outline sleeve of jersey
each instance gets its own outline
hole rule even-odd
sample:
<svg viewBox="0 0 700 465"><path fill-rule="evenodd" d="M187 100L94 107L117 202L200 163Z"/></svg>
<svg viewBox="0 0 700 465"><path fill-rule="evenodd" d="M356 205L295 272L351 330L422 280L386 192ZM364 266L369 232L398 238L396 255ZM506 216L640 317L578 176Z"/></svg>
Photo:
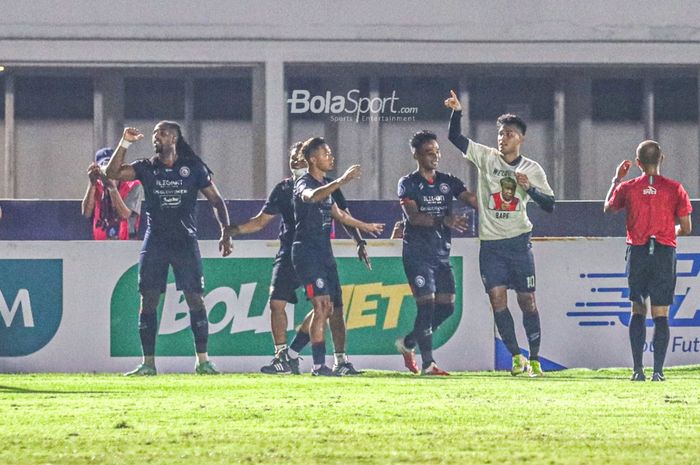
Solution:
<svg viewBox="0 0 700 465"><path fill-rule="evenodd" d="M470 141L468 138L461 134L461 126L462 110L458 111L453 111L450 120L448 130L448 138L463 154L466 153Z"/></svg>
<svg viewBox="0 0 700 465"><path fill-rule="evenodd" d="M131 165L135 172L136 178L136 180L142 181L143 180L142 175L145 168L146 162L146 160L142 159L140 160L136 160L131 163Z"/></svg>
<svg viewBox="0 0 700 465"><path fill-rule="evenodd" d="M689 215L692 213L693 209L687 192L682 185L679 185L679 198L676 209L675 216L678 218L684 217Z"/></svg>
<svg viewBox="0 0 700 465"><path fill-rule="evenodd" d="M302 177L295 182L293 199L294 198L298 197L297 196L301 197L301 193L305 191L307 189L307 185L306 180Z"/></svg>
<svg viewBox="0 0 700 465"><path fill-rule="evenodd" d="M264 204L262 208L262 212L269 215L275 215L280 214L279 201L281 186L279 183L270 193Z"/></svg>
<svg viewBox="0 0 700 465"><path fill-rule="evenodd" d="M614 189L609 199L608 203L613 210L620 210L625 208L626 183L621 183Z"/></svg>
<svg viewBox="0 0 700 465"><path fill-rule="evenodd" d="M451 176L451 186L452 192L454 197L457 198L464 192L467 190L465 185L464 184L460 179L455 176Z"/></svg>
<svg viewBox="0 0 700 465"><path fill-rule="evenodd" d="M197 181L197 186L199 190L207 187L211 185L212 183L211 173L210 172L204 163L198 162L193 169L197 170L196 175L198 176Z"/></svg>
<svg viewBox="0 0 700 465"><path fill-rule="evenodd" d="M339 208L343 210L347 210L348 206L347 200L346 199L344 195L339 188L338 190L334 191L331 195L333 201L338 207Z"/></svg>
<svg viewBox="0 0 700 465"><path fill-rule="evenodd" d="M408 180L405 176L399 180L397 190L397 195L399 198L401 204L403 205L403 203L406 199L410 199L410 189Z"/></svg>
<svg viewBox="0 0 700 465"><path fill-rule="evenodd" d="M497 151L493 148L477 143L471 140L466 151L463 156L476 165L478 169L482 170L486 168L487 161L490 156L497 156Z"/></svg>

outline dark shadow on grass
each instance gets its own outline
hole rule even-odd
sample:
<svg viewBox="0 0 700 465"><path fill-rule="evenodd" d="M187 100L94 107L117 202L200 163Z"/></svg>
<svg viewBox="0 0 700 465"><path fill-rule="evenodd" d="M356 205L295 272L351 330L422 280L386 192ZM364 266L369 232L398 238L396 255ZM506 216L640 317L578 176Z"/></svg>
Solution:
<svg viewBox="0 0 700 465"><path fill-rule="evenodd" d="M33 394L100 394L117 393L117 391L71 391L49 390L36 390L12 386L0 385L0 394L5 393Z"/></svg>

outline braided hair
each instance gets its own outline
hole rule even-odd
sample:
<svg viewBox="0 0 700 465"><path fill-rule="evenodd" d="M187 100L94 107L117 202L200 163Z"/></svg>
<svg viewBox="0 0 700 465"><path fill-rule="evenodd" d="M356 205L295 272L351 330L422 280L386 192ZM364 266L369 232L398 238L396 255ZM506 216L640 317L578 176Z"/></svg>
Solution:
<svg viewBox="0 0 700 465"><path fill-rule="evenodd" d="M178 123L173 121L163 120L158 123L158 125L162 125L170 130L174 130L177 134L176 153L184 158L191 159L195 159L202 163L210 174L214 174L211 170L195 152L183 136L181 127Z"/></svg>

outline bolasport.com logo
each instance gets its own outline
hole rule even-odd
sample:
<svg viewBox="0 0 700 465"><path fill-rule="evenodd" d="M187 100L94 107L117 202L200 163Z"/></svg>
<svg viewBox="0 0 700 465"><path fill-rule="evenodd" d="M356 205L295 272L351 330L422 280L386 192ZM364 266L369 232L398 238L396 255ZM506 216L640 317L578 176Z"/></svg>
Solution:
<svg viewBox="0 0 700 465"><path fill-rule="evenodd" d="M331 121L336 122L344 121L365 122L373 121L392 122L408 122L415 121L415 116L418 112L418 107L404 106L400 104L395 90L387 97L362 97L360 89L351 89L344 95L334 95L330 90L321 95L313 95L310 91L302 89L291 90L291 96L287 99L290 114L301 114L308 113L329 115Z"/></svg>

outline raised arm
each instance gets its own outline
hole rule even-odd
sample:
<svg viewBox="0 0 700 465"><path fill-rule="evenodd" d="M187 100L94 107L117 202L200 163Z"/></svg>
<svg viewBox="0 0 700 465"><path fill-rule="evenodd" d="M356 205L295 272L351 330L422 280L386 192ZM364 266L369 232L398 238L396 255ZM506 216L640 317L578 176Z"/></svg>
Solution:
<svg viewBox="0 0 700 465"><path fill-rule="evenodd" d="M620 209L616 207L613 202L613 195L619 185L627 174L632 164L631 160L624 160L616 169L616 175L612 180L611 185L607 193L604 205L604 213L616 212Z"/></svg>
<svg viewBox="0 0 700 465"><path fill-rule="evenodd" d="M117 148L113 154L103 174L108 178L120 181L133 181L136 177L136 172L132 166L124 163L125 154L129 146L133 143L144 138L144 135L136 128L128 127L124 129L122 138Z"/></svg>
<svg viewBox="0 0 700 465"><path fill-rule="evenodd" d="M224 257L230 255L233 249L233 245L227 232L227 229L229 225L229 215L223 198L219 192L215 184L213 182L208 186L200 190L212 206L217 220L219 223L221 231L221 235L219 241L219 249Z"/></svg>
<svg viewBox="0 0 700 465"><path fill-rule="evenodd" d="M92 216L95 205L95 200L94 196L96 188L96 183L100 175L100 167L94 161L88 168L87 172L89 180L87 188L81 203L81 211L84 217L89 218Z"/></svg>
<svg viewBox="0 0 700 465"><path fill-rule="evenodd" d="M354 179L358 179L361 176L360 165L351 165L342 176L335 180L315 189L306 189L301 193L301 197L304 202L319 202L324 200L341 187Z"/></svg>
<svg viewBox="0 0 700 465"><path fill-rule="evenodd" d="M466 153L469 143L469 139L461 134L461 129L462 107L460 102L455 92L452 89L450 92L451 96L444 101L444 105L452 110L449 126L448 138L462 153Z"/></svg>

